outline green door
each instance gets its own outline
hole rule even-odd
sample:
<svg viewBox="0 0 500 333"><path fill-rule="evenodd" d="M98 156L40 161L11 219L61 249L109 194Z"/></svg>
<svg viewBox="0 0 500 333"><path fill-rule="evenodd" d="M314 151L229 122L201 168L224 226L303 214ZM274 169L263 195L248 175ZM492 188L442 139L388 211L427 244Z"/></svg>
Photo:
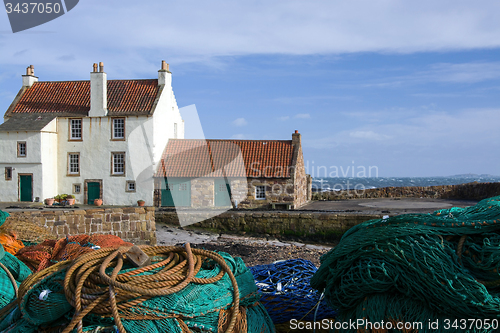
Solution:
<svg viewBox="0 0 500 333"><path fill-rule="evenodd" d="M100 198L100 183L98 182L88 182L87 185L87 201L89 205L90 205L94 204L94 200Z"/></svg>
<svg viewBox="0 0 500 333"><path fill-rule="evenodd" d="M231 205L231 194L230 187L228 183L226 183L224 179L216 179L214 183L215 205L215 206L220 207L232 206Z"/></svg>
<svg viewBox="0 0 500 333"><path fill-rule="evenodd" d="M165 189L162 189L161 200L161 205L168 207L191 207L191 187L190 180L180 179L174 179L168 178L168 182L165 178Z"/></svg>
<svg viewBox="0 0 500 333"><path fill-rule="evenodd" d="M32 195L32 175L20 175L20 200L22 201L26 201L30 202L33 200Z"/></svg>

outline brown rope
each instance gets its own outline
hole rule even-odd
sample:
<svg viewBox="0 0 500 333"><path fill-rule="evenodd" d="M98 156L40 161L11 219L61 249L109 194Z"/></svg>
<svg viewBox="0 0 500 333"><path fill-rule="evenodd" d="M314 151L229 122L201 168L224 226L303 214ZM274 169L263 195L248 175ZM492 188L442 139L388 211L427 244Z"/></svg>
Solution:
<svg viewBox="0 0 500 333"><path fill-rule="evenodd" d="M462 235L460 239L459 240L457 248L457 253L459 260L460 264L463 265L462 262L462 258L461 260L463 249L464 244L467 237L467 235Z"/></svg>
<svg viewBox="0 0 500 333"><path fill-rule="evenodd" d="M0 267L5 271L11 282L13 286L15 293L16 299L18 296L18 288L17 283L14 277L7 267L3 264L0 261Z"/></svg>
<svg viewBox="0 0 500 333"><path fill-rule="evenodd" d="M76 327L78 332L82 332L82 319L90 312L103 316L113 316L116 325L121 333L126 332L121 319L137 319L139 314L130 312L130 308L138 305L152 297L163 296L179 292L191 283L204 284L214 283L222 278L227 273L233 286L233 302L230 313L231 318L224 332L228 333L233 332L236 327L237 320L241 317L239 303L239 289L234 275L222 256L214 252L198 249L191 249L190 245L186 243L185 247L175 246L142 246L141 249L149 256L162 256L164 260L144 267L120 273L123 263L124 256L130 247L110 248L105 248L82 255L74 261L67 271L64 282L64 289L67 300L75 309L75 314L63 333L70 332ZM221 267L221 271L217 276L210 278L195 278L201 268L202 262L207 259L212 259ZM140 318L151 320L174 317L186 331L184 320L180 315L167 313L156 312L146 314ZM139 274L160 268L158 272L148 275ZM111 275L106 274L106 269L114 267Z"/></svg>

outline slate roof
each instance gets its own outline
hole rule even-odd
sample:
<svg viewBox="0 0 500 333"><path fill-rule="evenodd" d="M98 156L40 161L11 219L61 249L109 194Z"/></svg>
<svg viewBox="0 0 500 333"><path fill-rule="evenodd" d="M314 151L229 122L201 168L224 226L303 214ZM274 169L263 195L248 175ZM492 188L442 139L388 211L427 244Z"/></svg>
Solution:
<svg viewBox="0 0 500 333"><path fill-rule="evenodd" d="M38 114L17 114L11 117L0 125L0 132L19 131L40 131L57 116L54 114L46 114L42 115Z"/></svg>
<svg viewBox="0 0 500 333"><path fill-rule="evenodd" d="M26 90L14 107L10 115L21 113L63 113L71 115L87 115L90 108L90 81L44 81L42 82L36 82L29 88L21 88ZM157 79L148 79L144 80L107 80L107 97L108 115L149 114L153 111L159 88Z"/></svg>
<svg viewBox="0 0 500 333"><path fill-rule="evenodd" d="M180 178L223 177L225 172L225 177L290 178L290 169L293 165L293 155L294 147L291 140L196 140L170 139L164 151L156 173L154 177L176 177Z"/></svg>

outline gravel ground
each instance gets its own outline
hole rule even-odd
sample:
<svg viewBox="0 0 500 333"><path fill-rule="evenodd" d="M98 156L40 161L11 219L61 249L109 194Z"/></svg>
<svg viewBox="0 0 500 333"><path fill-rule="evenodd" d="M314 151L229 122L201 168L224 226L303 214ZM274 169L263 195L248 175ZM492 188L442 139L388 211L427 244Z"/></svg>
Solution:
<svg viewBox="0 0 500 333"><path fill-rule="evenodd" d="M233 256L241 257L248 267L252 266L272 263L278 260L294 259L299 258L312 261L318 268L320 264L320 256L329 251L332 247L328 246L307 244L282 240L282 241L269 237L251 237L212 233L202 230L190 229L186 229L178 227L157 224L157 241L158 245L181 245L188 242L195 248L200 248L212 251L222 251L228 253Z"/></svg>

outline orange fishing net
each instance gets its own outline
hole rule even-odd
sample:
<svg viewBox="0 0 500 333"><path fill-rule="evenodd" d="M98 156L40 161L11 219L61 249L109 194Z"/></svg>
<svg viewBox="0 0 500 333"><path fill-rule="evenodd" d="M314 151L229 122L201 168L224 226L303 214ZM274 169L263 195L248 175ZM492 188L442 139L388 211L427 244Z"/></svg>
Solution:
<svg viewBox="0 0 500 333"><path fill-rule="evenodd" d="M0 242L3 246L5 251L9 252L10 254L15 255L20 249L24 247L24 245L21 241L17 239L17 237L16 233L12 232L8 233L10 234L4 233L0 233Z"/></svg>
<svg viewBox="0 0 500 333"><path fill-rule="evenodd" d="M17 252L16 257L22 261L35 272L40 271L48 267L57 262L65 260L72 260L84 254L100 248L117 248L121 246L130 246L134 244L127 242L116 236L96 234L90 235L81 234L81 235L68 236L58 240L47 240L39 244L23 248Z"/></svg>

